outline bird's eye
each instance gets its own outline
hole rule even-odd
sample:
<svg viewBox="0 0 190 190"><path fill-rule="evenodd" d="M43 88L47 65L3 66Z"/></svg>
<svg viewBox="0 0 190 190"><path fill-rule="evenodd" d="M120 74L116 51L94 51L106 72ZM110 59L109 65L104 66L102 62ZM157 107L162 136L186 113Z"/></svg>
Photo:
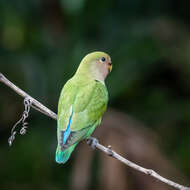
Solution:
<svg viewBox="0 0 190 190"><path fill-rule="evenodd" d="M105 62L106 60L105 56L104 58L103 56L101 59L102 62Z"/></svg>

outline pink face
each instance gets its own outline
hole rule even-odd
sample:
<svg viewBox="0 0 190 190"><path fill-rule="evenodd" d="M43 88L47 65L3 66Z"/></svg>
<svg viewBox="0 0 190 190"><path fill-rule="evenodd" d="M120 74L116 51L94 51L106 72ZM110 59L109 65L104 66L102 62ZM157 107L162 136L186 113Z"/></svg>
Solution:
<svg viewBox="0 0 190 190"><path fill-rule="evenodd" d="M106 56L101 57L97 62L98 62L98 65L99 71L103 76L104 80L111 71L112 69L112 64L111 59L110 57L106 55Z"/></svg>

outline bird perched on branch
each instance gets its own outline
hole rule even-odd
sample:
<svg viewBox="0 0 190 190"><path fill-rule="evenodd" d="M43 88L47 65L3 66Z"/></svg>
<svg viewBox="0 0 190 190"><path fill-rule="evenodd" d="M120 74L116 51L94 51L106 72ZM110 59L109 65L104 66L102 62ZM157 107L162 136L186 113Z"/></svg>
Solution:
<svg viewBox="0 0 190 190"><path fill-rule="evenodd" d="M71 154L76 146L81 140L86 139L90 137L96 127L101 124L101 119L103 114L106 110L108 101L108 93L104 81L112 69L112 64L111 59L109 55L103 52L94 52L90 53L83 58L75 74L71 79L67 81L62 90L60 95L58 107L58 120L57 135L58 143L56 153L56 163L65 163L69 158Z"/></svg>

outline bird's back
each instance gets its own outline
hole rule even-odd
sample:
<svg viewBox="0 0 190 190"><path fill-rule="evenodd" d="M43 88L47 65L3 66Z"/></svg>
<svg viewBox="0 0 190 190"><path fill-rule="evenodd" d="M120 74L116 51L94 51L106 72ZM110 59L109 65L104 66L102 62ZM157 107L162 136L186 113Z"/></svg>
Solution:
<svg viewBox="0 0 190 190"><path fill-rule="evenodd" d="M58 110L58 127L63 130L67 130L66 129L71 111L71 106L73 110L73 115L71 127L71 130L76 131L74 130L79 130L92 124L97 120L101 118L102 115L105 111L107 106L108 98L108 94L106 86L100 82L95 80L85 80L85 78L75 76L72 78L67 82L62 90L59 101Z"/></svg>

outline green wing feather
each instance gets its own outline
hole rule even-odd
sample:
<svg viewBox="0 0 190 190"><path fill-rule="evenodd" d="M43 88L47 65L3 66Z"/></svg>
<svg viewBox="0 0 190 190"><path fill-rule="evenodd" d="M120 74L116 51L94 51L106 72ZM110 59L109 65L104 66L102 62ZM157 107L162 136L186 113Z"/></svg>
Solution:
<svg viewBox="0 0 190 190"><path fill-rule="evenodd" d="M66 130L70 114L70 110L71 106L73 106L73 110L74 112L71 125L71 130L73 131L77 131L91 125L96 121L101 118L107 107L108 97L108 93L105 85L98 81L92 80L87 82L83 80L73 77L72 79L67 82L62 91L60 97L58 108L58 125L59 129L64 130Z"/></svg>
<svg viewBox="0 0 190 190"><path fill-rule="evenodd" d="M92 80L86 80L81 76L79 77L75 76L67 82L64 87L61 93L59 101L58 110L58 128L57 132L58 140L58 145L57 152L61 151L62 140L63 142L62 134L67 128L70 115L71 105L73 110L73 114L70 127L71 132L66 144L64 146L62 150L69 153L65 157L66 162L70 156L70 155L74 148L69 151L68 150L71 145L75 147L78 142L83 139L89 137L96 127L101 122L101 118L107 107L108 97L108 93L105 85L98 81Z"/></svg>

